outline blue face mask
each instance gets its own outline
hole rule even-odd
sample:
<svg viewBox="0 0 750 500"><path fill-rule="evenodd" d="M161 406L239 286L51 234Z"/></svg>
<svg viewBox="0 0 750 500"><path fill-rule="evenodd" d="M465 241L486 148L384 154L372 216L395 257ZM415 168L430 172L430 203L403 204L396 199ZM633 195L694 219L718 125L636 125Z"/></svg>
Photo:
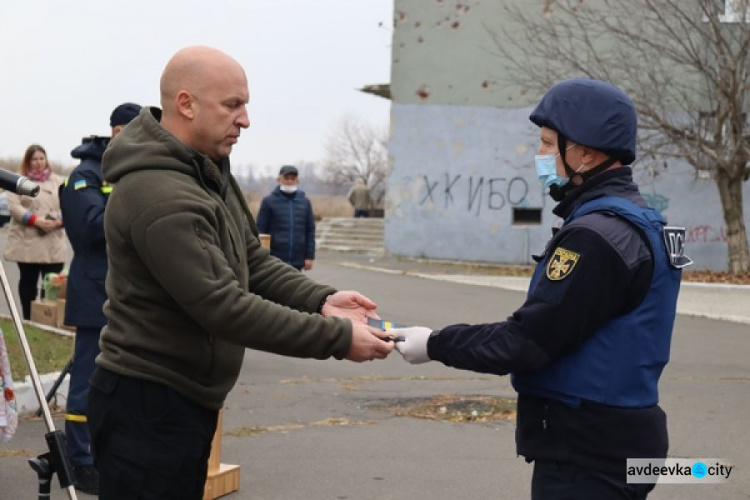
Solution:
<svg viewBox="0 0 750 500"><path fill-rule="evenodd" d="M561 186L565 185L568 181L568 178L557 176L556 159L559 154L535 155L535 167L539 181L547 188L554 184Z"/></svg>

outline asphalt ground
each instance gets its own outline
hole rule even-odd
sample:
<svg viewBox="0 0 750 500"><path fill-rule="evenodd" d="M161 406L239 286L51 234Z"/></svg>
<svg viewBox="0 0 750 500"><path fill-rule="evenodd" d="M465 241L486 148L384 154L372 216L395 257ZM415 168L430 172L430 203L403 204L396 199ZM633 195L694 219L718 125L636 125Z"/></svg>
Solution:
<svg viewBox="0 0 750 500"><path fill-rule="evenodd" d="M238 383L225 402L222 463L241 465L241 489L226 498L279 500L328 499L394 499L437 500L483 498L528 498L532 467L515 455L513 421L473 421L461 423L399 414L402 410L434 397L515 397L507 378L450 369L438 363L410 366L396 352L386 360L358 364L345 361L321 361L287 358L249 350ZM649 498L686 500L710 498L731 499L750 498L750 442L748 420L750 413L749 325L681 314L676 321L671 360L661 380L661 403L670 418L670 456L692 458L714 457L727 459L735 466L728 483L711 485L659 485ZM429 279L419 275L443 273L432 264L380 259L322 252L310 277L341 288L359 290L378 302L381 316L396 322L437 327L458 322L489 322L505 319L523 300L523 291ZM0 443L0 499L34 498L38 488L27 459L45 451L43 422L24 419L11 443ZM54 486L52 498L66 498L66 494Z"/></svg>

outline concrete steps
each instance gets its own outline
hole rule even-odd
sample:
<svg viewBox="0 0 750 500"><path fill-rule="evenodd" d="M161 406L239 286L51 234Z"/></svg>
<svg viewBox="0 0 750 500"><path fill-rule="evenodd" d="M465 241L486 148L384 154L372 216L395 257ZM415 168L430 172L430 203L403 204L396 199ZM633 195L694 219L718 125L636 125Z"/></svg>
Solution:
<svg viewBox="0 0 750 500"><path fill-rule="evenodd" d="M384 219L380 218L349 218L324 218L316 223L316 245L318 249L357 253L372 255L384 255L383 231Z"/></svg>

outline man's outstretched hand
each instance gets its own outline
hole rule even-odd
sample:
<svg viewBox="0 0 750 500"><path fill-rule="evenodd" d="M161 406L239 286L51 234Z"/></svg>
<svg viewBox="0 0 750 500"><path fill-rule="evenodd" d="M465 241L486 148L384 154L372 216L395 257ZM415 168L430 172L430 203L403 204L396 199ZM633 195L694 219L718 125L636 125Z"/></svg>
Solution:
<svg viewBox="0 0 750 500"><path fill-rule="evenodd" d="M385 359L394 348L394 342L385 340L388 336L387 332L356 322L352 322L352 342L348 353L346 359L357 362L367 361L375 359Z"/></svg>
<svg viewBox="0 0 750 500"><path fill-rule="evenodd" d="M389 339L389 335L381 330L367 325L367 318L380 318L375 311L378 305L368 298L356 291L340 291L329 296L321 309L321 314L325 316L334 316L349 319L352 323L352 341L346 359L357 362L386 358L394 348L394 342Z"/></svg>
<svg viewBox="0 0 750 500"><path fill-rule="evenodd" d="M373 301L361 294L355 291L340 291L329 296L326 301L321 310L322 316L335 316L349 319L354 323L367 324L367 317L380 318L375 312L377 305Z"/></svg>

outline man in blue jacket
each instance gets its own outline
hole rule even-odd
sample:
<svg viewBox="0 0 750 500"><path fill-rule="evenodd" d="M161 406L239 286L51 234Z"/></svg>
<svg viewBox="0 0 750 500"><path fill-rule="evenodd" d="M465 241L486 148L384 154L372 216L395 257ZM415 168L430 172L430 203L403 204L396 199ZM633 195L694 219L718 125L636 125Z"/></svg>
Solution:
<svg viewBox="0 0 750 500"><path fill-rule="evenodd" d="M668 358L682 267L691 262L683 253L684 228L668 227L664 218L646 204L632 178L631 165L636 156L637 115L631 99L614 84L583 78L563 81L550 88L529 117L540 129L540 146L534 161L538 176L558 204L552 211L564 220L562 227L556 230L541 255L533 257L538 263L524 304L507 321L477 325L456 324L436 331L421 326L390 331L406 339L395 346L409 363L419 363L435 360L457 368L502 375L510 373L518 398L516 441L518 454L535 463L531 487L532 499L645 498L655 484L629 484L626 480L627 458L664 459L668 449L667 418L658 404L658 381Z"/></svg>
<svg viewBox="0 0 750 500"><path fill-rule="evenodd" d="M271 235L271 254L299 270L311 270L315 256L315 227L313 211L310 201L299 187L298 169L294 166L286 165L281 168L277 179L278 185L271 193L263 199L257 217L257 224L259 232Z"/></svg>
<svg viewBox="0 0 750 500"><path fill-rule="evenodd" d="M65 427L67 438L67 452L76 474L76 488L88 494L98 494L98 477L90 447L91 441L87 424L86 406L89 389L89 379L95 368L95 359L99 352L99 339L101 330L106 323L102 308L106 300L105 281L107 270L106 242L103 225L105 208L112 187L102 179L101 160L111 137L89 136L71 152L71 156L82 161L73 171L60 190L60 201L66 232L74 251L68 278L65 312L65 324L76 327L75 347L66 408ZM125 103L114 109L110 117L111 135L113 139L140 111L141 106L131 103Z"/></svg>

